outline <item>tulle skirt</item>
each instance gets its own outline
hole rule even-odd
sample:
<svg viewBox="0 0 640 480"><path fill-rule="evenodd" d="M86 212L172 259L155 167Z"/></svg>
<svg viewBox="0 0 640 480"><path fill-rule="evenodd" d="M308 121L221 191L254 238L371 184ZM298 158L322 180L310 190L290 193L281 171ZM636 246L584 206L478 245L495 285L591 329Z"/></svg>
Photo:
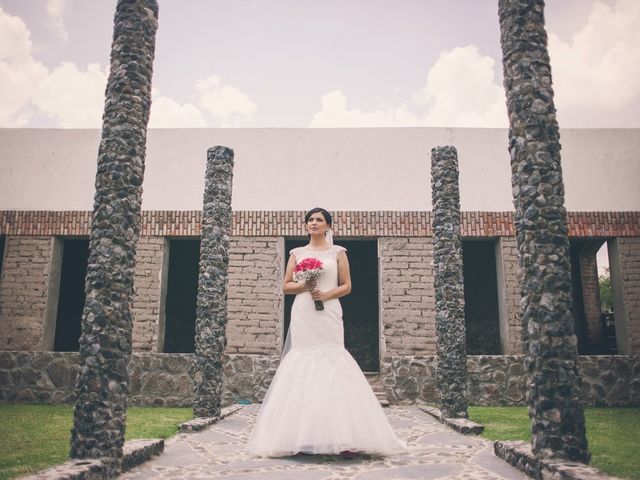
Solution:
<svg viewBox="0 0 640 480"><path fill-rule="evenodd" d="M405 450L406 446L397 438L388 421L380 404L355 360L341 345L324 344L311 347L290 350L283 358L265 398L246 448L247 452L260 456L271 457L293 455L299 452L317 454L337 454L345 450L383 455Z"/></svg>

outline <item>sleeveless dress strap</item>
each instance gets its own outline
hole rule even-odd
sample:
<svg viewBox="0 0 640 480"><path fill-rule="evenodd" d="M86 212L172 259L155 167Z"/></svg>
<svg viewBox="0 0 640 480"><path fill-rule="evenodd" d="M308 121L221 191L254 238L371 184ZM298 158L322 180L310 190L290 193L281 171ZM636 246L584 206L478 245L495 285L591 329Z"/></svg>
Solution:
<svg viewBox="0 0 640 480"><path fill-rule="evenodd" d="M303 251L303 247L298 247L291 249L289 252L290 255L295 255L297 259L300 255L299 254L302 249Z"/></svg>

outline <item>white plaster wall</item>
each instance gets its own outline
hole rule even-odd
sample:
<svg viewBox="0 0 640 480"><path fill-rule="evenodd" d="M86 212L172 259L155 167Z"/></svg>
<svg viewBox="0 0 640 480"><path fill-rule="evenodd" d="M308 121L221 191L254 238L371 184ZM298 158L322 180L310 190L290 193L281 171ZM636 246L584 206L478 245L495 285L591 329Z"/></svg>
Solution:
<svg viewBox="0 0 640 480"><path fill-rule="evenodd" d="M466 211L512 211L507 131L503 129L397 128L372 128L368 129L154 129L149 131L143 201L144 210L201 210L207 147L221 144L235 150L233 205L234 210L304 210L317 205L332 210L430 210L430 149L437 145L451 144L457 146L460 166L461 206ZM0 129L0 210L91 210L100 130ZM640 211L640 129L599 130L566 130L561 132L562 154L567 209L571 211Z"/></svg>

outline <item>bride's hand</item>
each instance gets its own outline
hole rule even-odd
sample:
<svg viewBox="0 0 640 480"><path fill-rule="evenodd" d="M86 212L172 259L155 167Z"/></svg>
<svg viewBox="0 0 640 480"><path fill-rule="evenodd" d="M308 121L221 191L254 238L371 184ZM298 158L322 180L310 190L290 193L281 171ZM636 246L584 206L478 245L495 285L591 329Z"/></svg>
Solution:
<svg viewBox="0 0 640 480"><path fill-rule="evenodd" d="M328 293L326 292L322 292L314 288L310 292L313 300L326 301L330 299Z"/></svg>
<svg viewBox="0 0 640 480"><path fill-rule="evenodd" d="M306 282L306 287L310 292L316 290L317 285L317 281L315 280L310 281Z"/></svg>

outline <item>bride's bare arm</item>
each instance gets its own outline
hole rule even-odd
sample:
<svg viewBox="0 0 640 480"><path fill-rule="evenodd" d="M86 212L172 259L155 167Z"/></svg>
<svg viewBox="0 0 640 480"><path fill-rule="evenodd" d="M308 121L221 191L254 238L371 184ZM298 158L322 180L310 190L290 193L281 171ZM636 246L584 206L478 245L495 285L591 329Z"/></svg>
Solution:
<svg viewBox="0 0 640 480"><path fill-rule="evenodd" d="M339 298L347 295L351 292L352 286L351 281L349 264L346 252L342 251L337 255L338 281L339 286L325 292L321 292L315 289L311 289L312 298L315 300L326 301L332 299Z"/></svg>
<svg viewBox="0 0 640 480"><path fill-rule="evenodd" d="M294 255L290 255L289 261L288 261L285 273L283 285L283 292L286 294L296 294L301 293L311 288L308 284L295 282L293 280L293 274L295 270L296 263L296 259Z"/></svg>

